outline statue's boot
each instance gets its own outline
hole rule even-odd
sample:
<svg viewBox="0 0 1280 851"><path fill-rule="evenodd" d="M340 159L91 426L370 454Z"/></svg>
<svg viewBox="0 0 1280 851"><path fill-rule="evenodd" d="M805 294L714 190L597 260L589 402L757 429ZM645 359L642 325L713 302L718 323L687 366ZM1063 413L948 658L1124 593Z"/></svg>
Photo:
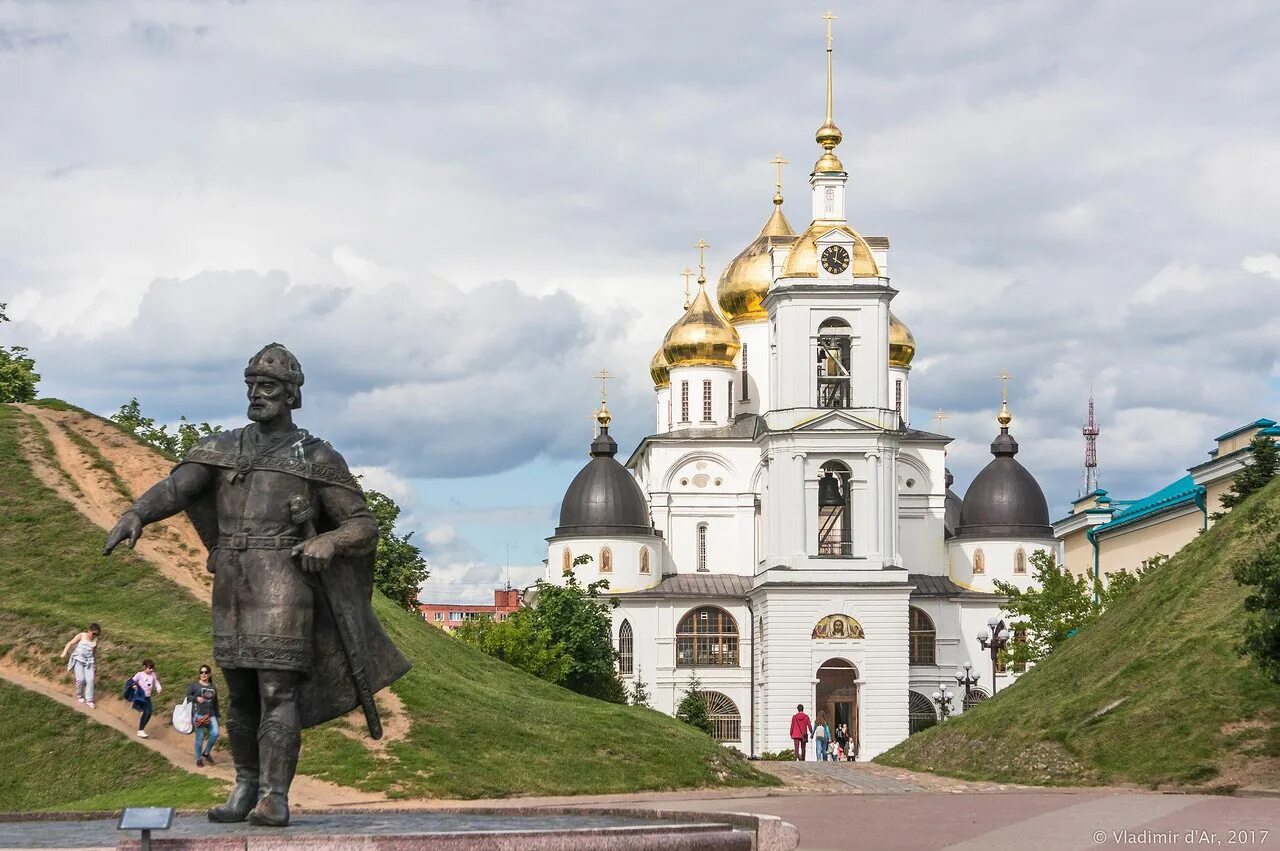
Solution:
<svg viewBox="0 0 1280 851"><path fill-rule="evenodd" d="M289 824L288 793L295 773L301 742L300 731L294 726L280 720L263 721L259 735L259 750L261 763L260 780L261 795L256 806L247 818L251 825L282 827Z"/></svg>
<svg viewBox="0 0 1280 851"><path fill-rule="evenodd" d="M211 822L231 823L244 821L259 800L259 756L257 725L235 714L230 714L227 723L229 744L235 768L236 779L226 803L209 809L207 815Z"/></svg>

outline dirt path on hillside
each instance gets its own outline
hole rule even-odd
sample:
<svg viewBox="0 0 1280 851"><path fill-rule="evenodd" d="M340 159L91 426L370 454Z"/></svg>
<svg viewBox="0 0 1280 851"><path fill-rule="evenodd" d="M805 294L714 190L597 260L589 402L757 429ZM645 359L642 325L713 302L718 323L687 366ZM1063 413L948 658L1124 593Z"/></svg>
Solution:
<svg viewBox="0 0 1280 851"><path fill-rule="evenodd" d="M109 531L132 501L121 493L111 472L67 434L68 429L93 446L134 497L168 474L171 464L158 453L131 440L113 426L74 411L55 411L24 403L16 407L34 417L53 449L56 466L50 462L37 436L23 433L22 446L36 476L97 526ZM164 575L204 602L210 601L212 580L205 568L206 553L198 536L185 516L179 515L146 528L135 550Z"/></svg>
<svg viewBox="0 0 1280 851"><path fill-rule="evenodd" d="M192 738L178 733L169 722L168 713L157 714L147 728L150 738L142 739L136 736L138 714L113 694L99 694L95 709L91 709L75 700L71 680L59 683L38 676L7 661L0 660L0 678L20 687L47 697L99 723L117 730L162 756L173 765L185 771L209 775L231 783L235 779L230 756L224 749L220 751L217 766L195 767ZM381 802L387 800L383 794L365 792L298 774L290 790L290 804L309 808L347 806Z"/></svg>

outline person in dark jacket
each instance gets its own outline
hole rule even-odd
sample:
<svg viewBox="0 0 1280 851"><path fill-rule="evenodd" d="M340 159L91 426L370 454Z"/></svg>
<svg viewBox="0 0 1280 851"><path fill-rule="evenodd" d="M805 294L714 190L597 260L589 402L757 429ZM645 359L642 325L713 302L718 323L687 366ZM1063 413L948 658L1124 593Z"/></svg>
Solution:
<svg viewBox="0 0 1280 851"><path fill-rule="evenodd" d="M211 668L203 664L199 671L199 679L187 686L186 697L192 705L192 719L196 765L202 767L206 762L211 765L215 764L212 752L219 733L219 713L217 689L211 678Z"/></svg>

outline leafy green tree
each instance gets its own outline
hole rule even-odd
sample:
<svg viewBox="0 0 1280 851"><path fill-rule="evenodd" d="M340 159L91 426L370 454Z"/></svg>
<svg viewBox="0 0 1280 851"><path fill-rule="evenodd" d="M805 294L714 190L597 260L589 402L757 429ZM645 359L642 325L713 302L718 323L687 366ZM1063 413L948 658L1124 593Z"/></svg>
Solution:
<svg viewBox="0 0 1280 851"><path fill-rule="evenodd" d="M691 673L689 682L676 710L676 717L708 735L712 735L714 728L710 718L706 699L702 691L702 684L695 674Z"/></svg>
<svg viewBox="0 0 1280 851"><path fill-rule="evenodd" d="M649 701L650 697L647 685L642 678L642 670L638 665L636 675L630 699L631 705L644 706L649 706Z"/></svg>
<svg viewBox="0 0 1280 851"><path fill-rule="evenodd" d="M1079 630L1096 620L1102 609L1102 602L1095 602L1093 590L1085 576L1075 577L1064 567L1059 567L1052 552L1038 550L1030 556L1035 585L1025 590L999 580L994 582L997 592L1008 598L1003 608L1011 614L1010 631L1024 630L1025 641L1011 642L1001 655L1006 664L1016 668L1043 659Z"/></svg>
<svg viewBox="0 0 1280 851"><path fill-rule="evenodd" d="M1267 485L1280 469L1280 448L1270 436L1258 435L1253 438L1249 445L1251 452L1251 460L1236 475L1229 490L1220 496L1220 503L1225 510L1213 513L1210 518L1217 521L1225 515L1226 511L1236 507L1251 495Z"/></svg>
<svg viewBox="0 0 1280 851"><path fill-rule="evenodd" d="M422 585L429 577L429 569L418 547L411 542L412 532L399 536L395 530L395 524L401 513L401 508L388 496L376 490L366 489L364 497L379 525L379 540L375 563L373 585L389 598L408 609L413 609L417 603L417 596Z"/></svg>
<svg viewBox="0 0 1280 851"><path fill-rule="evenodd" d="M35 361L27 354L28 348L20 346L0 346L0 403L9 402L33 402L36 397L36 388L41 376L35 370ZM6 304L0 302L0 323L10 322L5 312Z"/></svg>
<svg viewBox="0 0 1280 851"><path fill-rule="evenodd" d="M1240 651L1250 656L1273 681L1280 685L1280 542L1273 542L1252 560L1235 566L1232 573L1237 582L1253 589L1243 604L1250 615L1244 620Z"/></svg>
<svg viewBox="0 0 1280 851"><path fill-rule="evenodd" d="M167 425L156 423L155 419L143 415L138 398L134 397L110 417L112 421L158 450L173 458L182 457L203 437L218 433L222 430L220 426L211 426L208 422L192 423L181 415L176 432L169 432Z"/></svg>
<svg viewBox="0 0 1280 851"><path fill-rule="evenodd" d="M536 585L535 605L518 610L502 622L482 622L455 632L458 638L527 671L578 693L615 703L628 703L627 690L616 670L616 652L613 647L611 609L619 603L602 595L609 585L604 579L583 586L571 571L565 574L565 585L558 585L539 580ZM585 564L592 557L584 555L575 559L574 566ZM521 641L530 642L532 649L527 652L518 646Z"/></svg>

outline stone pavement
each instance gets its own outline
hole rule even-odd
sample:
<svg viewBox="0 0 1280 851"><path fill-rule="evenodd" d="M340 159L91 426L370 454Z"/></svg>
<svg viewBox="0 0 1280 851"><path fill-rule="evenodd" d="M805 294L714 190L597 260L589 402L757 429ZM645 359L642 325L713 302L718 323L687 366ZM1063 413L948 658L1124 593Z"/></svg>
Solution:
<svg viewBox="0 0 1280 851"><path fill-rule="evenodd" d="M772 774L785 782L789 791L832 793L893 794L925 792L997 792L1025 788L1009 784L967 781L864 762L780 762L760 761L753 764L759 769Z"/></svg>

